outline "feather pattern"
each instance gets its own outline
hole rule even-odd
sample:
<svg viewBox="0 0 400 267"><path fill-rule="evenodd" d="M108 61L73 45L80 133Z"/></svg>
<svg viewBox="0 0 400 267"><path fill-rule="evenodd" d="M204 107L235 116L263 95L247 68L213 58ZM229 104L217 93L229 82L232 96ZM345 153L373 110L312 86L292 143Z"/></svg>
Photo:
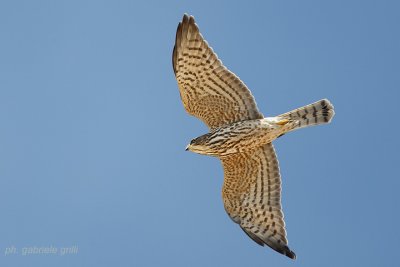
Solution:
<svg viewBox="0 0 400 267"><path fill-rule="evenodd" d="M237 153L222 157L220 157L224 170L224 183L222 192L223 196L225 209L234 222L238 223L245 233L257 243L262 246L267 245L278 252L287 256L293 259L296 257L295 253L289 249L286 237L285 224L283 218L283 213L281 207L281 180L278 162L273 144L269 143L256 149L241 153Z"/></svg>
<svg viewBox="0 0 400 267"><path fill-rule="evenodd" d="M263 118L263 115L259 112L254 98L249 90L243 82L234 74L225 67L200 33L193 17L185 14L177 29L175 46L174 47L172 60L174 72L177 80L181 98L186 111L190 114L202 120L208 127L212 129L238 121Z"/></svg>
<svg viewBox="0 0 400 267"><path fill-rule="evenodd" d="M239 225L246 234L259 245L266 245L292 259L296 258L295 253L288 247L285 226L281 204L281 179L278 162L272 141L290 131L308 126L329 123L334 115L333 105L325 98L314 103L291 111L278 116L265 118L259 111L251 92L241 80L224 66L221 61L201 35L193 17L185 14L177 29L175 45L173 51L172 62L182 102L187 112L203 121L210 128L210 132L192 140L186 149L201 154L215 156L220 158L224 171L224 180L222 195L225 209L232 220Z"/></svg>

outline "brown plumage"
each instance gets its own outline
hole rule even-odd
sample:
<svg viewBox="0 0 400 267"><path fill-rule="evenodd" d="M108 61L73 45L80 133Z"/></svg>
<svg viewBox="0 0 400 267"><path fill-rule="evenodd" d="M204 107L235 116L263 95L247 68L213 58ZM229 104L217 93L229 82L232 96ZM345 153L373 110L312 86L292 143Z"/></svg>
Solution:
<svg viewBox="0 0 400 267"><path fill-rule="evenodd" d="M177 29L176 38L173 54L173 67L183 104L188 113L202 120L209 127L210 132L192 140L186 149L197 153L219 157L222 163L224 171L224 182L222 194L225 209L233 221L237 223L250 238L260 245L267 245L278 252L295 260L296 254L289 249L281 205L281 180L277 158L272 141L290 131L308 126L329 123L334 115L333 105L325 99L275 117L264 117L258 110L255 100L250 91L240 79L225 67L201 35L193 17L185 14Z"/></svg>

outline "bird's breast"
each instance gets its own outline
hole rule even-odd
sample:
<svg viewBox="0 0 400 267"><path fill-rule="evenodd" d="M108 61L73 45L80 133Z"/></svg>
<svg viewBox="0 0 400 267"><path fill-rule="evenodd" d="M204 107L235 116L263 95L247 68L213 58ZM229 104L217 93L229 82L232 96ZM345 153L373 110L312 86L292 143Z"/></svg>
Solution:
<svg viewBox="0 0 400 267"><path fill-rule="evenodd" d="M208 143L209 147L213 152L212 154L222 156L245 151L253 149L271 142L279 135L274 127L268 123L265 122L264 118L259 120L252 120L239 122L219 128L212 132Z"/></svg>

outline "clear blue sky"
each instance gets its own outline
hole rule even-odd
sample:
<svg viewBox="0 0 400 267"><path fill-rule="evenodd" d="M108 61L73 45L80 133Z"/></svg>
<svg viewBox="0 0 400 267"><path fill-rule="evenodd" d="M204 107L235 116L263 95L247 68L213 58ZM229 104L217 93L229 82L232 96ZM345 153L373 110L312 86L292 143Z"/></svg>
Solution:
<svg viewBox="0 0 400 267"><path fill-rule="evenodd" d="M400 82L399 1L276 1L241 2L227 1L68 1L0 1L0 266L337 266L392 266L396 264L400 241L399 188L399 131L398 114ZM186 114L181 103L171 64L171 55L177 25L184 12L194 15L203 34L228 68L240 76L252 91L262 112L267 115L275 115L326 97L335 105L336 115L331 125L305 129L286 135L275 142L283 178L283 204L290 246L298 255L296 262L252 242L226 215L221 198L223 172L219 160L183 151L186 144L193 138L206 132L207 128L197 119ZM76 246L79 252L63 256L47 254L24 256L22 250L33 246L62 248ZM16 253L4 254L9 247L15 247Z"/></svg>

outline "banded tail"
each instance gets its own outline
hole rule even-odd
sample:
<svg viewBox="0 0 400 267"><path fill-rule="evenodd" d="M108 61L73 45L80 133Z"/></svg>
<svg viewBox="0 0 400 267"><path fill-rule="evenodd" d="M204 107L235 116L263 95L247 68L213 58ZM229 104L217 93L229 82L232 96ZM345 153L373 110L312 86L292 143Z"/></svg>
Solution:
<svg viewBox="0 0 400 267"><path fill-rule="evenodd" d="M310 126L329 123L332 119L335 114L333 106L328 99L323 99L313 103L305 106L277 116L277 117L288 120L290 125L289 131L298 129Z"/></svg>

